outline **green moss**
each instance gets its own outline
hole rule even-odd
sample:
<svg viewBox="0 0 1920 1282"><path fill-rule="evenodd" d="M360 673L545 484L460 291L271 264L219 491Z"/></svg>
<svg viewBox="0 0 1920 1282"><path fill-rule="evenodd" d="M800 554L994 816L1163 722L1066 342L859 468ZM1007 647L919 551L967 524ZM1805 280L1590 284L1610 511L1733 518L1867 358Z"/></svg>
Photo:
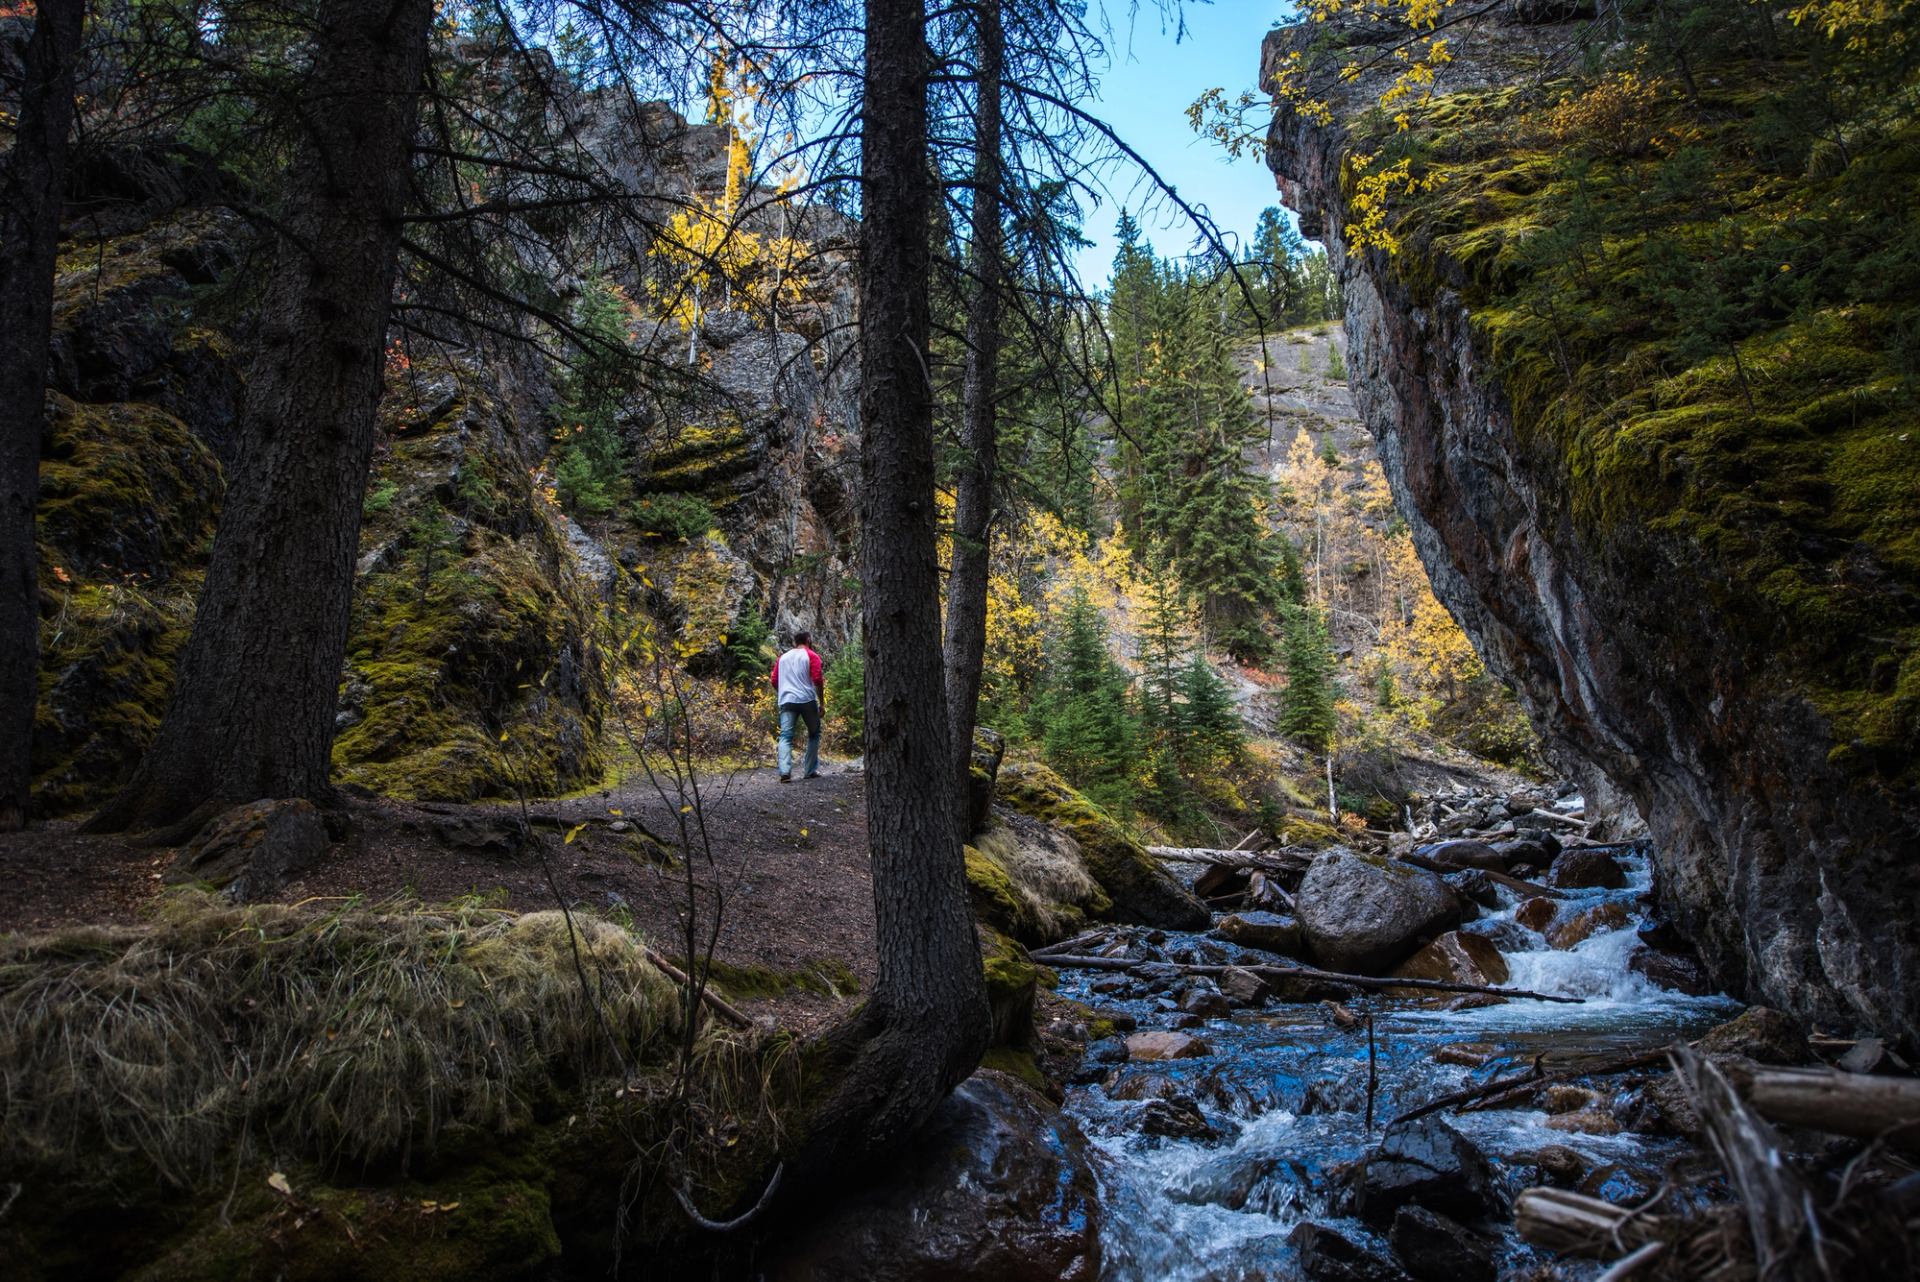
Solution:
<svg viewBox="0 0 1920 1282"><path fill-rule="evenodd" d="M1053 971L1036 964L1017 941L984 925L980 930L982 958L993 1028L992 1044L996 1046L1022 1048L1029 1045L1033 1037L1032 1016L1038 988L1043 985L1051 989L1058 981Z"/></svg>
<svg viewBox="0 0 1920 1282"><path fill-rule="evenodd" d="M736 964L713 957L707 962L709 981L727 997L737 1000L778 997L801 992L832 998L848 997L860 992L859 979L840 958L825 958L798 970L786 971L764 966ZM674 963L685 968L679 958Z"/></svg>
<svg viewBox="0 0 1920 1282"><path fill-rule="evenodd" d="M34 739L35 801L42 814L65 814L97 804L125 779L152 738L171 692L176 656L190 629L199 575L209 548L223 482L218 462L178 418L145 404L85 405L57 395L41 468L42 497L38 520L42 658Z"/></svg>
<svg viewBox="0 0 1920 1282"><path fill-rule="evenodd" d="M996 794L1004 804L1067 835L1077 843L1082 862L1109 899L1115 916L1173 929L1202 929L1211 920L1206 908L1195 899L1103 810L1066 784L1056 773L1036 763L1002 766Z"/></svg>
<svg viewBox="0 0 1920 1282"><path fill-rule="evenodd" d="M1911 202L1887 202L1884 193L1920 182L1920 124L1892 119L1861 136L1848 166L1770 168L1753 123L1794 81L1777 65L1715 69L1697 106L1675 91L1657 105L1651 124L1687 141L1683 150L1621 158L1546 145L1500 93L1461 93L1439 100L1420 120L1419 156L1436 183L1400 213L1403 246L1390 271L1420 301L1458 290L1509 401L1522 443L1559 462L1564 503L1582 543L1626 581L1647 582L1647 631L1674 630L1674 645L1693 645L1703 630L1724 638L1723 664L1744 689L1811 708L1830 725L1834 763L1902 790L1920 785L1920 711L1912 676L1920 642L1920 406L1914 394L1913 334L1920 333L1920 298L1910 286L1920 218Z"/></svg>
<svg viewBox="0 0 1920 1282"><path fill-rule="evenodd" d="M1041 1070L1033 1053L1027 1050L1019 1050L1006 1046L996 1046L988 1049L982 1057L980 1067L1006 1073L1016 1078L1043 1095L1050 1093L1051 1085Z"/></svg>
<svg viewBox="0 0 1920 1282"><path fill-rule="evenodd" d="M1040 933L1040 925L1032 908L1018 893L1006 871L995 861L971 844L964 848L966 876L970 900L976 917L999 932L1019 938L1033 938Z"/></svg>
<svg viewBox="0 0 1920 1282"><path fill-rule="evenodd" d="M570 577L559 535L525 473L511 461L497 405L479 391L463 384L459 395L424 409L394 394L382 408L391 430L405 435L384 458L369 491L383 498L363 533L363 554L372 566L358 581L343 691L347 722L333 744L338 779L403 799L462 800L527 793L553 795L604 776L599 739L605 693L594 636L598 627L594 607Z"/></svg>

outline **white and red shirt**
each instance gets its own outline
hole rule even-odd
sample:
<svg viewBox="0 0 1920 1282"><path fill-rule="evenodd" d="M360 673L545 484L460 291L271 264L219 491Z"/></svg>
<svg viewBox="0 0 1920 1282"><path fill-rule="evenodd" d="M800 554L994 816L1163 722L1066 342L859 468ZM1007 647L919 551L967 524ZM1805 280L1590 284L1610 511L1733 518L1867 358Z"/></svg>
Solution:
<svg viewBox="0 0 1920 1282"><path fill-rule="evenodd" d="M823 683L823 664L819 655L806 646L800 646L787 651L776 660L770 679L777 691L777 703L782 706L820 702Z"/></svg>

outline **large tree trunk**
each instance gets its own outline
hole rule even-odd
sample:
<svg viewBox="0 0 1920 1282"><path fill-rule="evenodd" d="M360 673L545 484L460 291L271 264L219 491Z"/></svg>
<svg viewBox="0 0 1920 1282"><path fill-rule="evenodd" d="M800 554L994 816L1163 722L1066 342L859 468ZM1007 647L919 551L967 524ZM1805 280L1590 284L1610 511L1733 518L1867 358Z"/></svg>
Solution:
<svg viewBox="0 0 1920 1282"><path fill-rule="evenodd" d="M262 798L329 797L329 759L346 641L365 480L371 455L410 150L427 59L432 0L340 0L322 6L286 180L287 204L267 282L241 425L241 445L171 707L129 786L92 821L96 830L189 828L226 805Z"/></svg>
<svg viewBox="0 0 1920 1282"><path fill-rule="evenodd" d="M997 458L997 367L1001 344L1001 181L1003 36L999 0L979 0L976 9L976 110L970 234L973 289L968 312L961 443L962 459L957 479L945 635L947 711L957 787L966 795L983 669L989 577L992 506ZM968 815L964 806L956 818L964 841Z"/></svg>
<svg viewBox="0 0 1920 1282"><path fill-rule="evenodd" d="M35 525L39 461L45 426L45 389L50 343L53 281L62 210L84 8L82 0L41 0L18 88L18 125L0 177L0 340L0 832L23 828L30 814L31 736L37 697L39 602Z"/></svg>
<svg viewBox="0 0 1920 1282"><path fill-rule="evenodd" d="M927 50L921 0L867 0L862 166L861 356L862 492L861 542L866 679L865 780L878 942L877 975L870 999L855 1018L827 1036L821 1078L835 1087L809 1121L803 1167L842 1167L901 1141L975 1067L989 1037L989 1016L955 816L960 804L949 756L940 642L932 392L928 372L931 181L927 159Z"/></svg>

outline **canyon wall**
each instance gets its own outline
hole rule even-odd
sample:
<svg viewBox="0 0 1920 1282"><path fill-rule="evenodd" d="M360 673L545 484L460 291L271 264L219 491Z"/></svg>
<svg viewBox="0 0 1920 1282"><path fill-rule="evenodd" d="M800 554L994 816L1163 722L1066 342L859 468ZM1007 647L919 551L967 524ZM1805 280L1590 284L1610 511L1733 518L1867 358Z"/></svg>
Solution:
<svg viewBox="0 0 1920 1282"><path fill-rule="evenodd" d="M1802 659L1797 618L1759 611L1724 538L1664 517L1662 493L1600 496L1601 471L1519 405L1479 306L1492 295L1440 235L1423 235L1417 211L1402 221L1399 253L1347 251L1350 189L1341 173L1380 80L1364 76L1335 90L1327 124L1278 105L1266 157L1305 234L1325 241L1345 283L1350 381L1437 594L1465 628L1488 667L1518 691L1555 759L1617 787L1643 815L1656 838L1659 899L1729 992L1844 1029L1870 1029L1912 1045L1919 1035L1920 815L1910 753L1874 751L1837 726L1817 659ZM1568 25L1529 25L1505 13L1452 31L1456 56L1435 85L1437 95L1480 93L1555 76L1557 51L1572 47ZM1825 575L1854 575L1893 609L1908 611L1915 586L1866 542L1821 552ZM1296 28L1273 31L1262 48L1263 89L1290 54L1329 56ZM1743 537L1811 547L1782 504L1776 516L1743 514ZM1905 678L1898 647L1873 665L1867 697ZM1390 30L1350 28L1333 45L1387 48ZM1523 202L1530 187L1516 181L1488 201Z"/></svg>

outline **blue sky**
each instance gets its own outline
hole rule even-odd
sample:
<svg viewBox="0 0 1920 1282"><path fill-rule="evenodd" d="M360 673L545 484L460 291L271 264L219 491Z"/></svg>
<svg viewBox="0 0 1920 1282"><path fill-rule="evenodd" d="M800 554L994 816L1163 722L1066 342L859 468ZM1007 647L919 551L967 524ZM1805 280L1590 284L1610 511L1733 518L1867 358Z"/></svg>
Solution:
<svg viewBox="0 0 1920 1282"><path fill-rule="evenodd" d="M1186 29L1177 41L1173 23L1162 23L1153 0L1141 0L1137 12L1129 15L1130 0L1096 0L1095 18L1103 4L1112 28L1113 63L1103 78L1100 100L1091 107L1193 204L1205 206L1223 229L1249 238L1262 209L1280 203L1272 175L1258 159L1228 160L1216 145L1191 132L1184 109L1207 88L1222 86L1230 98L1255 84L1261 38L1292 6L1284 0L1217 0L1211 4L1183 4ZM1129 193L1130 175L1115 175L1115 198L1134 210L1157 251L1166 256L1189 251L1194 233L1178 211L1162 199L1141 213L1151 194L1145 187ZM1082 278L1089 287L1102 287L1110 271L1119 206L1108 204L1088 215L1085 233L1097 243L1079 256Z"/></svg>

